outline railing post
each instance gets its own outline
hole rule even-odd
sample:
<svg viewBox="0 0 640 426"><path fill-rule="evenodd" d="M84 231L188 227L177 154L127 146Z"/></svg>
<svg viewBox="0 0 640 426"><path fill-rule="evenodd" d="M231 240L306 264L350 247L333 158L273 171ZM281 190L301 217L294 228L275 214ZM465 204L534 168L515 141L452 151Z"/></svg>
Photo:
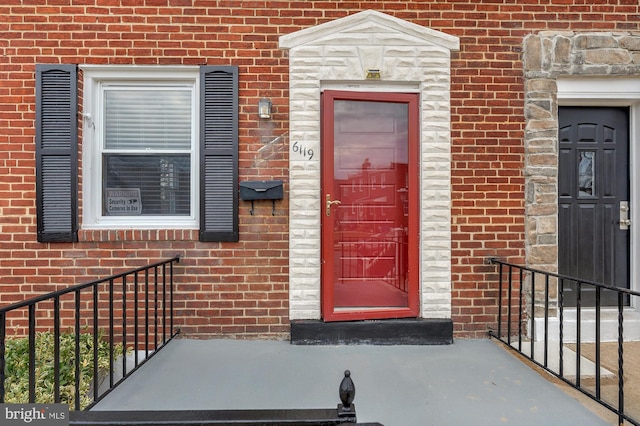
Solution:
<svg viewBox="0 0 640 426"><path fill-rule="evenodd" d="M93 287L93 372L94 378L98 378L99 372L98 358L99 354L98 348L99 344L99 308L98 285ZM99 387L97 384L97 380L94 380L93 392L94 394L94 401L98 401L99 391Z"/></svg>
<svg viewBox="0 0 640 426"><path fill-rule="evenodd" d="M596 306L595 343L595 353L596 375L596 398L599 399L601 398L601 375L600 366L601 368L600 349L601 331L600 327L601 315L600 308L601 310L601 288L597 286L596 291Z"/></svg>
<svg viewBox="0 0 640 426"><path fill-rule="evenodd" d="M110 278L108 283L109 305L109 371L109 382L110 388L114 386L114 279Z"/></svg>
<svg viewBox="0 0 640 426"><path fill-rule="evenodd" d="M167 273L167 269L165 264L162 267L162 339L163 345L166 341L166 328L167 324L166 303L166 299Z"/></svg>
<svg viewBox="0 0 640 426"><path fill-rule="evenodd" d="M55 295L54 300L54 403L60 403L60 297Z"/></svg>
<svg viewBox="0 0 640 426"><path fill-rule="evenodd" d="M623 323L624 299L623 295L620 291L618 294L618 421L620 425L624 425L624 362L623 358L624 350L623 345L624 341L623 330Z"/></svg>
<svg viewBox="0 0 640 426"><path fill-rule="evenodd" d="M522 327L523 311L523 272L521 268L517 268L519 275L518 305L518 350L522 351L522 333L523 325Z"/></svg>
<svg viewBox="0 0 640 426"><path fill-rule="evenodd" d="M127 343L127 279L127 275L123 275L122 280L122 342L123 352L122 361L123 375L126 375L127 371L127 358L126 353Z"/></svg>
<svg viewBox="0 0 640 426"><path fill-rule="evenodd" d="M498 337L502 339L502 306L503 300L502 302L503 297L502 292L503 294L503 265L501 262L499 265L499 289L498 312ZM495 262L495 259L492 259L492 262Z"/></svg>
<svg viewBox="0 0 640 426"><path fill-rule="evenodd" d="M6 348L5 344L6 340L6 317L5 313L1 313L0 316L0 404L5 402L4 394L5 396L5 364Z"/></svg>
<svg viewBox="0 0 640 426"><path fill-rule="evenodd" d="M545 275L545 289L544 324L544 366L547 367L548 363L548 335L549 313L549 275Z"/></svg>
<svg viewBox="0 0 640 426"><path fill-rule="evenodd" d="M139 342L139 312L138 308L139 300L139 274L140 273L136 272L134 278L134 364L136 368L139 364L138 344Z"/></svg>
<svg viewBox="0 0 640 426"><path fill-rule="evenodd" d="M149 358L149 271L147 268L145 271L145 304L144 302L145 310L145 359Z"/></svg>
<svg viewBox="0 0 640 426"><path fill-rule="evenodd" d="M35 303L29 305L28 310L28 323L29 331L28 329L29 349L29 373L29 403L35 403L35 374L36 366L35 347L36 341L35 325L36 327L35 318L35 310L36 308Z"/></svg>
<svg viewBox="0 0 640 426"><path fill-rule="evenodd" d="M576 386L580 388L581 378L581 361L581 322L582 300L582 282L577 281L577 290L576 313L576 378Z"/></svg>
<svg viewBox="0 0 640 426"><path fill-rule="evenodd" d="M536 332L535 321L536 285L536 274L535 270L530 272L531 282L531 311L529 315L530 321L530 350L532 359L535 355L535 348ZM520 269L521 275L521 281L520 285L522 290L523 284L523 268ZM522 311L519 315L523 316ZM520 332L522 335L522 328Z"/></svg>
<svg viewBox="0 0 640 426"><path fill-rule="evenodd" d="M170 335L173 335L174 331L174 266L172 261L170 264Z"/></svg>
<svg viewBox="0 0 640 426"><path fill-rule="evenodd" d="M344 371L344 377L341 382L339 388L339 394L341 402L338 406L338 417L342 418L344 417L348 418L356 416L355 410L355 406L356 405L352 404L355 397L355 386L351 378L351 374L349 370Z"/></svg>
<svg viewBox="0 0 640 426"><path fill-rule="evenodd" d="M508 267L508 290L507 323L507 342L510 347L511 343L511 331L512 327L511 323L512 321L512 302L513 280L512 276L513 274L513 269L510 264Z"/></svg>
<svg viewBox="0 0 640 426"><path fill-rule="evenodd" d="M564 278L560 278L559 287L558 289L559 293L559 351L559 377L563 377L564 363Z"/></svg>
<svg viewBox="0 0 640 426"><path fill-rule="evenodd" d="M75 410L81 410L80 397L80 366L81 362L80 345L80 335L81 331L80 324L80 320L81 314L80 309L81 297L80 290L76 290L75 293L75 375L74 379L75 383L74 402Z"/></svg>
<svg viewBox="0 0 640 426"><path fill-rule="evenodd" d="M157 265L154 269L154 323L153 334L154 338L153 343L154 343L153 348L154 351L157 350L158 344L158 287L159 283L158 276L158 268Z"/></svg>

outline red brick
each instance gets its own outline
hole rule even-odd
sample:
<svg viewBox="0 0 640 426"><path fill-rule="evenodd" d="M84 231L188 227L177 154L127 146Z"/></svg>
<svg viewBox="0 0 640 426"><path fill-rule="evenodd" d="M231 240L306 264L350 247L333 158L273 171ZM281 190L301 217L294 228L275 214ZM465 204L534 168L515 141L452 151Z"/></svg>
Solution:
<svg viewBox="0 0 640 426"><path fill-rule="evenodd" d="M240 178L288 179L287 149L266 168L254 168L254 154L263 145L262 136L275 137L287 133L288 103L288 55L278 48L278 37L370 7L431 28L461 37L461 52L453 52L452 81L452 217L454 324L458 336L481 337L496 319L491 307L496 295L486 290L494 279L481 259L498 251L520 261L524 255L523 99L521 49L523 36L545 30L573 30L640 31L638 0L624 0L589 6L578 0L555 0L551 5L532 0L514 2L418 1L338 2L333 1L309 2L265 2L264 8L230 1L221 9L201 0L147 0L142 7L138 0L75 0L72 7L67 0L35 0L24 6L0 6L3 85L0 89L0 163L5 168L0 193L3 227L0 267L12 271L0 275L3 302L28 297L16 289L22 285L45 291L49 282L80 282L105 276L125 268L180 253L183 259L178 268L180 321L184 334L282 337L288 331L288 264L287 201L276 203L277 215L271 217L271 206L258 204L252 217L247 203L240 204L241 242L237 244L199 243L197 231L81 231L79 244L40 244L35 238L34 167L34 63L139 64L236 64L241 66L241 139ZM276 116L269 134L254 121L255 103L266 93L272 99ZM234 316L235 322L225 319L226 314Z"/></svg>

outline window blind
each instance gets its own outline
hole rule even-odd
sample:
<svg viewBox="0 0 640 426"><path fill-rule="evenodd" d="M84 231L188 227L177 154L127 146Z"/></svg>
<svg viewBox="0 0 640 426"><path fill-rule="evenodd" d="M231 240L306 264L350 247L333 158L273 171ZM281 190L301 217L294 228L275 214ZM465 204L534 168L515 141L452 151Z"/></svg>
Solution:
<svg viewBox="0 0 640 426"><path fill-rule="evenodd" d="M192 124L192 103L190 90L136 89L127 88L123 89L106 90L104 102L105 110L105 121L104 125L105 137L104 148L108 150L189 150L191 146Z"/></svg>

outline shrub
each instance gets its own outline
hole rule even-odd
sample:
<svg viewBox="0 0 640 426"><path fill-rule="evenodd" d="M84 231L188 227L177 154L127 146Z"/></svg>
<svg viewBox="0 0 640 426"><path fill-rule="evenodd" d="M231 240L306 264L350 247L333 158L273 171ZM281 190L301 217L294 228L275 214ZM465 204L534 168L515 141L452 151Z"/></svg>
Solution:
<svg viewBox="0 0 640 426"><path fill-rule="evenodd" d="M7 339L5 343L5 403L25 403L29 401L29 342L27 337ZM35 355L36 360L35 375L35 393L37 403L54 403L54 334L50 332L40 332L36 334ZM75 335L71 333L60 333L60 361L59 365L60 383L60 402L68 404L71 410L75 408ZM80 334L80 408L84 410L93 400L90 392L94 383L93 370L93 335L89 333ZM98 366L99 372L109 371L109 343L104 338L104 333L100 331L98 337ZM114 345L114 359L123 354L122 345ZM99 386L98 379L94 386Z"/></svg>

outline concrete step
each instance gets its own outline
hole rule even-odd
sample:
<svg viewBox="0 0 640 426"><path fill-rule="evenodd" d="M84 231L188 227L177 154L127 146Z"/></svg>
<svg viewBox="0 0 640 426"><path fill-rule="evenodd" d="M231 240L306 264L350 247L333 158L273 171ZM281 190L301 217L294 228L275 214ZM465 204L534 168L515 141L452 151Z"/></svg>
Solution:
<svg viewBox="0 0 640 426"><path fill-rule="evenodd" d="M607 308L601 310L600 319L600 342L614 342L618 340L618 310ZM624 309L623 316L623 335L625 341L640 341L640 312L634 308L629 307ZM596 330L596 316L595 309L591 308L582 308L580 314L580 340L582 343L595 342ZM563 343L575 343L577 340L577 321L578 313L576 309L565 309L563 315ZM559 341L560 322L558 317L551 317L548 322L548 337L549 341ZM545 330L544 318L535 318L535 341L543 341Z"/></svg>
<svg viewBox="0 0 640 426"><path fill-rule="evenodd" d="M522 342L520 351L524 354L550 370L558 374L560 373L560 348L558 342L550 342L547 347L546 365L545 362L545 348L542 341L534 342L533 355L531 349L531 340ZM578 363L577 355L575 351L564 345L562 351L562 376L571 381L575 381ZM596 364L582 355L579 362L580 368L580 379L596 379ZM616 379L616 374L600 366L600 376L601 380L608 379ZM513 348L518 349L520 345L518 341L510 343Z"/></svg>

